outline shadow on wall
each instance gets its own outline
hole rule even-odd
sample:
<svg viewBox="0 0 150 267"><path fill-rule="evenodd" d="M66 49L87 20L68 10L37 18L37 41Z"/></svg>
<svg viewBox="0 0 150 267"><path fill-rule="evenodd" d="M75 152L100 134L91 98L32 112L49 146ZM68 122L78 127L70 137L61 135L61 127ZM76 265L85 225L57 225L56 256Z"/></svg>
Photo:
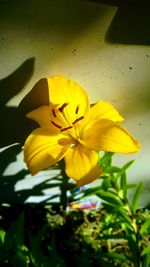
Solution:
<svg viewBox="0 0 150 267"><path fill-rule="evenodd" d="M9 100L16 95L23 89L26 84L30 79L33 73L34 67L34 58L29 58L31 59L26 60L21 66L10 75L0 81L0 127L1 131L0 136L1 136L0 141L0 148L8 146L15 143L23 143L26 135L30 132L33 127L30 122L30 121L26 119L25 114L17 107L7 107L6 105Z"/></svg>
<svg viewBox="0 0 150 267"><path fill-rule="evenodd" d="M6 149L0 153L0 197L0 203L4 202L8 203L13 200L15 192L14 191L14 186L17 181L24 178L28 171L22 170L14 175L8 176L3 176L3 174L10 163L15 162L17 154L21 151L21 143L22 145L26 136L30 131L33 127L30 122L30 121L26 119L25 114L16 107L7 107L6 105L9 100L20 92L24 87L31 77L33 73L34 69L34 58L30 58L24 62L21 66L10 75L0 81L0 127L1 131L0 136L0 148L6 147L15 143L19 143L19 145L14 145Z"/></svg>
<svg viewBox="0 0 150 267"><path fill-rule="evenodd" d="M46 78L42 78L37 82L31 90L22 100L19 105L19 111L25 115L26 114L32 110L42 105L49 105L49 101L48 86L47 80ZM33 120L32 121L33 123Z"/></svg>
<svg viewBox="0 0 150 267"><path fill-rule="evenodd" d="M79 36L95 21L101 17L105 16L106 10L105 9L91 3L85 4L85 1L75 1L57 0L53 1L45 0L31 0L21 1L16 0L12 1L8 1L0 2L0 28L5 36L1 37L3 38L3 45L6 40L8 42L10 37L11 37L8 33L12 31L16 34L17 39L16 41L23 37L23 40L26 39L33 42L36 48L44 42L50 40L50 50L56 49L56 51L59 46L58 52L58 56L60 48L66 48L68 44L72 43L72 40ZM44 50L43 55L44 57Z"/></svg>
<svg viewBox="0 0 150 267"><path fill-rule="evenodd" d="M60 203L63 207L66 203L66 196L67 190L70 190L76 187L76 184L73 184L69 182L65 183L67 181L63 179L64 169L62 165L64 163L61 161L58 165L51 168L53 170L62 170L59 175L52 175L44 181L41 182L35 185L31 188L26 188L28 189L23 188L19 190L15 191L15 186L17 182L25 178L25 176L30 173L27 170L23 169L15 173L16 174L8 175L4 174L5 171L9 165L11 163L15 162L17 159L17 155L21 150L21 145L14 145L10 147L9 147L0 153L0 162L1 166L0 171L0 204L4 203L11 204L24 204L29 197L44 197L44 200L40 201L39 200L40 204L45 204L49 202L49 200L51 204L60 205ZM54 192L56 188L59 189L58 193L55 193L46 197L46 200L45 197L44 190L49 189L54 189ZM52 199L54 199L58 197L60 200L60 202L54 202L56 201ZM43 172L43 177L44 175L44 170Z"/></svg>
<svg viewBox="0 0 150 267"><path fill-rule="evenodd" d="M105 40L106 42L116 44L146 45L150 45L150 21L149 17L150 11L150 6L149 1L145 0L141 1L142 0L129 0L127 1L121 1L119 2L119 6L111 24L106 35Z"/></svg>
<svg viewBox="0 0 150 267"><path fill-rule="evenodd" d="M98 3L109 5L116 6L118 6L119 2L124 0L85 0L88 1Z"/></svg>
<svg viewBox="0 0 150 267"><path fill-rule="evenodd" d="M38 126L35 122L30 120L25 117L25 114L35 108L43 104L47 104L48 98L47 82L46 79L42 79L39 81L37 83L30 92L21 102L18 107L7 107L6 105L9 100L20 92L24 87L31 77L33 73L34 67L34 58L30 58L24 62L21 66L10 75L4 79L0 81L0 113L1 117L0 122L1 135L0 142L0 148L8 147L0 152L0 204L4 203L13 204L22 204L31 196L44 196L43 190L58 187L60 188L60 195L53 195L47 198L46 201L52 200L51 201L52 204L53 198L60 197L61 202L63 202L63 196L67 196L64 193L64 184L62 180L62 176L51 176L45 181L40 182L38 185L34 185L31 189L20 189L19 191L15 191L15 186L17 182L25 178L25 176L30 173L27 170L23 169L18 172L14 174L10 175L5 174L7 167L12 163L17 162L17 155L21 152L21 148L25 140L32 130ZM72 184L68 184L68 189L72 188ZM54 168L60 169L60 164ZM54 182L49 185L49 181Z"/></svg>

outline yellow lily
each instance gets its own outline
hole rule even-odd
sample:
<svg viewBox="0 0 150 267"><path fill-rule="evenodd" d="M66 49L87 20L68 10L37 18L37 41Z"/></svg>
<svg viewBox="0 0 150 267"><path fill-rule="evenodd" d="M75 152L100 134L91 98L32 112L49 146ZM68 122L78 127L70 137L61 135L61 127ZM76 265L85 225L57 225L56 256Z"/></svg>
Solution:
<svg viewBox="0 0 150 267"><path fill-rule="evenodd" d="M96 151L101 150L122 153L128 153L137 152L141 146L128 131L121 126L119 122L123 121L123 119L112 105L108 102L98 101L94 106L90 107L89 99L86 93L77 83L62 76L54 76L47 79L49 91L49 106L43 105L27 114L27 117L36 121L41 127L33 131L26 140L24 147L24 159L32 175L34 175L40 171L54 164L64 158L65 162L65 170L67 175L75 180L79 186L89 183L98 178L102 171L97 165L98 155Z"/></svg>

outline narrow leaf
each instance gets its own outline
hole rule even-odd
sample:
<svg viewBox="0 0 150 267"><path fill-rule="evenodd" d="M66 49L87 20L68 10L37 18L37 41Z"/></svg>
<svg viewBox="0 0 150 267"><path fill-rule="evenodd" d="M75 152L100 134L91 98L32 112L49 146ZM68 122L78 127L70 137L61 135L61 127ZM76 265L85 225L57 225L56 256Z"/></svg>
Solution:
<svg viewBox="0 0 150 267"><path fill-rule="evenodd" d="M125 173L126 170L133 164L134 160L133 160L129 162L122 167L120 172L116 175L116 180L124 173Z"/></svg>
<svg viewBox="0 0 150 267"><path fill-rule="evenodd" d="M124 234L124 236L120 234L109 234L107 235L103 235L98 238L101 240L108 240L113 239L118 240L116 239L120 240L119 239L123 240L121 239L128 240L128 239Z"/></svg>
<svg viewBox="0 0 150 267"><path fill-rule="evenodd" d="M135 183L131 184L127 184L127 189L130 189L138 187L137 186L137 184L133 184Z"/></svg>
<svg viewBox="0 0 150 267"><path fill-rule="evenodd" d="M110 252L104 254L108 257L112 257L111 258L123 261L126 260L130 260L130 257L127 256L120 253Z"/></svg>
<svg viewBox="0 0 150 267"><path fill-rule="evenodd" d="M123 199L126 200L127 200L127 195L128 197L127 190L127 179L125 171L121 176L120 182L120 186L123 191Z"/></svg>
<svg viewBox="0 0 150 267"><path fill-rule="evenodd" d="M100 157L99 164L98 162L99 167L103 168L105 164L106 165L109 161L109 166L111 162L110 161L112 157L114 154L113 152L105 152L104 156L101 158Z"/></svg>
<svg viewBox="0 0 150 267"><path fill-rule="evenodd" d="M138 209L139 200L141 193L141 192L143 188L144 183L142 181L138 186L133 197L132 206L133 213L136 213L137 207Z"/></svg>
<svg viewBox="0 0 150 267"><path fill-rule="evenodd" d="M142 256L148 254L150 255L150 245L146 247L145 247L142 252L141 254Z"/></svg>
<svg viewBox="0 0 150 267"><path fill-rule="evenodd" d="M143 256L142 263L142 267L149 267L150 265L150 254L146 254Z"/></svg>
<svg viewBox="0 0 150 267"><path fill-rule="evenodd" d="M6 232L4 230L0 229L0 245L3 245L4 244Z"/></svg>
<svg viewBox="0 0 150 267"><path fill-rule="evenodd" d="M100 186L95 186L97 187L92 187L88 189L87 188L84 192L84 196L88 196L92 194L96 194L100 189Z"/></svg>
<svg viewBox="0 0 150 267"><path fill-rule="evenodd" d="M128 244L130 248L130 250L132 254L132 261L134 262L134 266L137 267L138 267L138 252L137 243L135 237L135 235L131 234L129 234L128 237Z"/></svg>
<svg viewBox="0 0 150 267"><path fill-rule="evenodd" d="M131 219L128 215L126 211L122 208L120 208L117 210L119 217L120 217L125 220L125 221L129 227L131 230L132 228L131 223Z"/></svg>
<svg viewBox="0 0 150 267"><path fill-rule="evenodd" d="M114 193L109 191L105 191L101 189L100 190L96 192L96 195L106 201L110 203L110 204L117 205L123 205L123 204L120 198Z"/></svg>
<svg viewBox="0 0 150 267"><path fill-rule="evenodd" d="M109 174L116 173L117 173L121 171L121 168L114 166L110 166L105 169L107 170L103 170L107 173L111 173Z"/></svg>
<svg viewBox="0 0 150 267"><path fill-rule="evenodd" d="M150 218L148 218L143 224L140 231L141 234L150 233Z"/></svg>

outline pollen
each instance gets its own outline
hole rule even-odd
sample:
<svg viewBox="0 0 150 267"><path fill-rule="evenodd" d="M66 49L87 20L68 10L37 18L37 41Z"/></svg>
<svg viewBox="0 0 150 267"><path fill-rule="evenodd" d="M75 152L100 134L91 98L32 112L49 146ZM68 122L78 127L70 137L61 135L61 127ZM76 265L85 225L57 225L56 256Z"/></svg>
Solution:
<svg viewBox="0 0 150 267"><path fill-rule="evenodd" d="M63 127L59 125L53 121L50 122L57 128L60 129Z"/></svg>
<svg viewBox="0 0 150 267"><path fill-rule="evenodd" d="M66 127L62 129L61 128L61 132L71 129L73 126L69 126L67 127Z"/></svg>
<svg viewBox="0 0 150 267"><path fill-rule="evenodd" d="M75 114L78 114L79 110L79 105L77 105L75 112Z"/></svg>
<svg viewBox="0 0 150 267"><path fill-rule="evenodd" d="M54 117L57 117L54 109L52 109L52 113Z"/></svg>
<svg viewBox="0 0 150 267"><path fill-rule="evenodd" d="M59 108L57 109L62 113L64 109L69 103L65 103Z"/></svg>

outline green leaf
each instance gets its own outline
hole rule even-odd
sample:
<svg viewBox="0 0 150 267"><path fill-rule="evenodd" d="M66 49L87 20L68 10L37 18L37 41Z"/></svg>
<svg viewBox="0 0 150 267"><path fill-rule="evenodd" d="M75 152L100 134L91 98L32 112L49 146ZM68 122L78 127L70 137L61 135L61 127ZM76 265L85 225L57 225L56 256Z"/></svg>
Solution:
<svg viewBox="0 0 150 267"><path fill-rule="evenodd" d="M149 267L150 265L150 254L147 254L143 256L142 263L142 267Z"/></svg>
<svg viewBox="0 0 150 267"><path fill-rule="evenodd" d="M5 240L5 246L9 248L10 249L16 250L17 248L22 246L23 244L24 246L24 213L21 213L21 214L16 221L12 223L10 227L6 233Z"/></svg>
<svg viewBox="0 0 150 267"><path fill-rule="evenodd" d="M142 258L142 267L149 267L150 265L150 245L146 247L145 247L142 252L141 254Z"/></svg>
<svg viewBox="0 0 150 267"><path fill-rule="evenodd" d="M123 219L124 219L125 223L126 222L129 229L132 229L131 220L131 218L130 217L124 209L125 208L121 207L117 209L118 215L120 217Z"/></svg>
<svg viewBox="0 0 150 267"><path fill-rule="evenodd" d="M141 254L142 256L148 254L150 255L150 245L146 247L145 247L142 252Z"/></svg>
<svg viewBox="0 0 150 267"><path fill-rule="evenodd" d="M105 191L101 189L100 190L96 192L96 195L107 202L113 205L123 205L123 204L120 198L114 193L109 191Z"/></svg>
<svg viewBox="0 0 150 267"><path fill-rule="evenodd" d="M104 254L108 257L110 257L116 260L122 260L120 261L130 260L130 257L122 254L120 253L113 252L109 252Z"/></svg>
<svg viewBox="0 0 150 267"><path fill-rule="evenodd" d="M126 200L127 200L128 195L127 192L127 179L125 171L121 176L120 183L120 188L122 189L123 193L123 199Z"/></svg>
<svg viewBox="0 0 150 267"><path fill-rule="evenodd" d="M104 224L101 231L104 231L108 229L120 229L120 226L123 222L124 224L124 222L120 220L119 222L118 220L116 224L116 220L114 223L110 223L107 225L108 224Z"/></svg>
<svg viewBox="0 0 150 267"><path fill-rule="evenodd" d="M121 168L114 166L108 166L110 167L106 168L105 172L107 173L114 174L112 173L117 173L121 171Z"/></svg>
<svg viewBox="0 0 150 267"><path fill-rule="evenodd" d="M122 167L120 172L116 175L116 180L124 173L125 173L126 170L133 164L134 160L133 160L129 162Z"/></svg>
<svg viewBox="0 0 150 267"><path fill-rule="evenodd" d="M12 260L14 265L15 266L28 267L28 261L27 263L28 260L24 254L20 251L16 251L16 253Z"/></svg>
<svg viewBox="0 0 150 267"><path fill-rule="evenodd" d="M34 236L30 235L31 254L31 258L34 265L38 267L45 267L56 266L65 267L64 261L63 260L57 251L56 244L56 242L54 234L53 234L49 243L47 246L47 250L49 251L49 256L48 254L46 255L44 254L42 249L41 248L41 242L46 235L48 233L49 229L47 224L45 224L39 231L36 236Z"/></svg>
<svg viewBox="0 0 150 267"><path fill-rule="evenodd" d="M101 186L103 190L104 189L106 192L108 190L111 184L111 179L109 178L105 178L107 179L103 179L102 182Z"/></svg>
<svg viewBox="0 0 150 267"><path fill-rule="evenodd" d="M133 183L131 184L127 184L127 189L130 189L138 187L136 186L138 185Z"/></svg>
<svg viewBox="0 0 150 267"><path fill-rule="evenodd" d="M150 233L150 218L148 218L143 224L140 231L141 234Z"/></svg>
<svg viewBox="0 0 150 267"><path fill-rule="evenodd" d="M6 232L4 230L0 229L0 246L4 244Z"/></svg>
<svg viewBox="0 0 150 267"><path fill-rule="evenodd" d="M122 240L123 239L127 240L128 239L124 234L124 236L121 234L107 234L109 235L105 235L99 236L100 241L101 240L105 240L118 239L118 240L121 239Z"/></svg>
<svg viewBox="0 0 150 267"><path fill-rule="evenodd" d="M100 158L98 163L99 167L104 168L107 166L107 167L111 165L111 161L112 157L114 154L113 152L105 152L104 156L101 158Z"/></svg>
<svg viewBox="0 0 150 267"><path fill-rule="evenodd" d="M136 211L138 207L139 200L141 193L141 192L143 188L144 183L142 181L138 186L133 197L132 206L131 205L133 213L136 213Z"/></svg>
<svg viewBox="0 0 150 267"><path fill-rule="evenodd" d="M131 233L133 232L129 232L128 239L128 244L130 248L130 250L132 254L132 261L134 262L134 266L136 267L140 266L138 264L138 249L137 245L138 246L135 235L133 234Z"/></svg>
<svg viewBox="0 0 150 267"><path fill-rule="evenodd" d="M95 186L97 187L92 187L88 189L87 188L84 192L84 197L87 196L94 194L95 194L100 190L100 186Z"/></svg>

